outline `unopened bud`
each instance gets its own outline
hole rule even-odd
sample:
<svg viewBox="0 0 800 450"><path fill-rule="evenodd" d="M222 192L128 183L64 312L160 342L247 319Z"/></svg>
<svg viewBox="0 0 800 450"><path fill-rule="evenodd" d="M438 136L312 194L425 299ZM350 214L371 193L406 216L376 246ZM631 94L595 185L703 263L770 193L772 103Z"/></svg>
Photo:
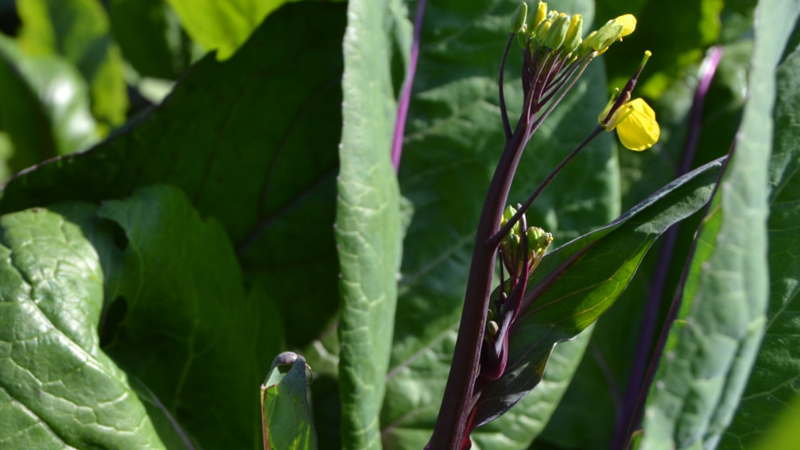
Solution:
<svg viewBox="0 0 800 450"><path fill-rule="evenodd" d="M536 256L542 255L553 241L553 237L552 234L546 232L542 229L537 227L530 227L526 232L526 236L528 243L529 251L533 253Z"/></svg>
<svg viewBox="0 0 800 450"><path fill-rule="evenodd" d="M514 13L511 20L510 32L513 34L519 33L523 31L526 24L527 19L528 7L526 3L522 1Z"/></svg>
<svg viewBox="0 0 800 450"><path fill-rule="evenodd" d="M581 14L575 14L570 21L568 30L566 34L565 40L563 45L566 52L573 52L581 45L582 31L582 24L583 20Z"/></svg>
<svg viewBox="0 0 800 450"><path fill-rule="evenodd" d="M542 45L546 45L545 40L550 29L552 25L552 20L546 20L541 22L537 28L536 27L535 38L538 43Z"/></svg>
<svg viewBox="0 0 800 450"><path fill-rule="evenodd" d="M547 15L547 6L546 2L538 1L536 5L533 9L535 10L535 14L533 22L529 25L531 30L536 30L539 25L546 19Z"/></svg>
<svg viewBox="0 0 800 450"><path fill-rule="evenodd" d="M566 14L561 13L553 19L552 24L545 38L545 45L553 50L557 50L563 44L569 27L570 19Z"/></svg>

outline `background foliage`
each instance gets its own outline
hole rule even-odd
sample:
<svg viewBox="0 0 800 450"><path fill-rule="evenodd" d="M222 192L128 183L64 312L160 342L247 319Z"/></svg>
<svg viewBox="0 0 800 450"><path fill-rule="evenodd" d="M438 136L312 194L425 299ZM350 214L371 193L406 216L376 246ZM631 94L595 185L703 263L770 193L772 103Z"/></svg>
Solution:
<svg viewBox="0 0 800 450"><path fill-rule="evenodd" d="M310 399L320 448L423 449L433 429L453 351L477 219L503 140L497 97L497 67L515 2L508 0L430 0L426 8L400 168L395 177L389 156L397 104L409 58L416 1L386 0L335 2L128 0L0 0L0 176L5 182L0 201L0 448L261 448L258 388L276 355L287 348L304 355L314 374ZM553 0L550 8L583 14L587 29L628 11L639 17L638 30L593 63L578 85L535 136L521 162L509 201L522 202L549 170L593 129L610 89L623 85L647 48L655 53L636 91L654 105L663 130L660 144L646 153L627 152L606 132L561 173L529 212L528 221L555 233L554 249L607 224L677 177L688 148L691 167L700 167L736 148L711 209L682 222L671 254L658 242L651 252L622 257L637 276L620 280L605 307L624 291L607 313L573 340L557 345L539 385L507 413L473 433L476 449L606 448L617 444L638 394L636 369L648 360L674 297L683 298L665 350L645 407L643 448L778 448L799 398L797 222L798 108L798 0L636 0ZM665 216L662 229L699 207L698 192L708 197L717 172L705 172L702 186L651 199L651 216L620 228L633 235L604 240L615 255L641 235L649 243L664 230L649 227ZM692 118L695 92L712 45L724 51L700 116ZM512 118L520 111L519 52L512 47L505 87ZM588 270L578 273L575 286L592 282ZM689 252L701 218L703 224L696 252ZM597 267L611 259L598 250Z"/></svg>

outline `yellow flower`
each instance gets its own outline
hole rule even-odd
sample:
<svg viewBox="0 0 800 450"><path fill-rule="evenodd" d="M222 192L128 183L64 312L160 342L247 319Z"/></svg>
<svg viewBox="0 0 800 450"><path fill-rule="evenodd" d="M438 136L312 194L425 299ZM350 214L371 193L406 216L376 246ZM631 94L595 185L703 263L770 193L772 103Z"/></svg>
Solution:
<svg viewBox="0 0 800 450"><path fill-rule="evenodd" d="M658 140L660 136L660 128L656 120L654 111L642 98L637 98L626 103L620 107L618 113L613 116L606 127L609 131L616 128L619 137L621 142L626 148L636 151L642 151L651 148Z"/></svg>

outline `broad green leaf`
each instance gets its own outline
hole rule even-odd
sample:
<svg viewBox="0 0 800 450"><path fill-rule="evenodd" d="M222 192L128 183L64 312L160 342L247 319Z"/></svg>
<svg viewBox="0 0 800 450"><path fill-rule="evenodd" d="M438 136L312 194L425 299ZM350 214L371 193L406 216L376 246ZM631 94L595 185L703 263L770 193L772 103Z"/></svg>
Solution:
<svg viewBox="0 0 800 450"><path fill-rule="evenodd" d="M205 448L255 448L259 422L257 387L264 373L268 372L270 355L278 353L281 347L280 320L268 301L259 295L245 296L242 277L233 249L221 225L213 219L202 220L184 194L177 188L161 185L137 190L129 199L104 201L97 216L116 222L122 229L127 240L124 252L124 262L117 280L106 287L109 298L124 305L125 314L105 350L129 373L146 385L163 403L170 414Z"/></svg>
<svg viewBox="0 0 800 450"><path fill-rule="evenodd" d="M83 150L96 142L96 126L90 111L88 91L86 84L68 62L56 55L37 57L27 56L20 51L14 41L0 34L0 95L3 99L0 103L0 127L7 133L13 144L13 154L8 158L10 168L16 172L49 158Z"/></svg>
<svg viewBox="0 0 800 450"><path fill-rule="evenodd" d="M348 7L348 24L344 39L343 112L343 125L338 182L336 237L341 272L339 284L342 302L338 332L340 345L339 379L342 414L342 447L346 449L381 449L379 415L384 395L387 369L391 347L397 295L397 269L400 258L401 235L398 185L391 159L391 146L394 127L396 104L391 76L392 44L385 27L394 20L391 9L401 4L398 0L350 0Z"/></svg>
<svg viewBox="0 0 800 450"><path fill-rule="evenodd" d="M217 57L221 60L229 58L248 38L268 14L288 0L166 0L176 11L189 35L205 49L209 51L217 49Z"/></svg>
<svg viewBox="0 0 800 450"><path fill-rule="evenodd" d="M504 413L537 384L540 380L553 347L559 342L571 339L591 324L610 307L627 285L650 246L667 228L694 213L709 201L721 164L716 160L674 181L632 209L608 226L570 242L545 257L529 281L529 287L517 318L510 331L508 364L502 377L486 386L478 402L476 422L485 423Z"/></svg>
<svg viewBox="0 0 800 450"><path fill-rule="evenodd" d="M766 439L770 426L795 409L799 400L800 382L798 375L800 368L800 326L797 319L800 308L800 299L797 295L797 284L800 277L800 261L797 256L800 251L796 230L800 184L797 173L800 162L800 129L794 119L800 107L800 51L796 46L799 27L795 26L795 39L790 45L788 54L777 68L776 105L774 110L775 130L774 148L770 164L770 215L768 224L769 236L770 297L765 336L738 410L730 427L724 435L719 448L726 449L749 448L761 439Z"/></svg>
<svg viewBox="0 0 800 450"><path fill-rule="evenodd" d="M800 9L798 1L786 2L766 0L760 3L751 71L748 86L749 95L735 149L699 235L696 250L688 270L679 319L674 324L645 408L641 448L714 448L732 419L754 362L765 327L768 298L767 271L768 158L771 152L773 128L772 114L775 97L774 71Z"/></svg>
<svg viewBox="0 0 800 450"><path fill-rule="evenodd" d="M182 28L174 11L162 0L111 0L108 4L108 14L112 33L121 50L123 58L142 76L173 80L181 76L189 66L191 43Z"/></svg>
<svg viewBox="0 0 800 450"><path fill-rule="evenodd" d="M97 329L100 323L103 304L103 273L98 254L86 236L87 231L75 223L89 220L97 208L83 203L61 208L63 214L37 208L0 216L0 367L0 442L4 448L88 448L165 449L143 407L131 388L124 373L100 350Z"/></svg>
<svg viewBox="0 0 800 450"><path fill-rule="evenodd" d="M265 381L261 386L261 405L265 448L277 450L282 449L317 450L317 438L311 414L311 409L308 400L308 387L309 381L307 375L310 371L304 358L291 352L283 352L275 358ZM285 373L281 371L282 366L290 366Z"/></svg>
<svg viewBox="0 0 800 450"><path fill-rule="evenodd" d="M103 6L99 0L20 0L18 4L18 11L23 24L18 38L21 46L28 54L39 55L61 54L75 66L89 85L92 101L92 111L95 116L105 127L105 131L122 124L125 120L128 103L125 81L123 75L123 63L118 47L113 42L109 33L109 21Z"/></svg>
<svg viewBox="0 0 800 450"><path fill-rule="evenodd" d="M85 154L67 157L12 179L2 192L1 213L68 199L80 199L93 202L130 195L137 187L165 181L183 189L201 214L213 216L221 223L234 243L248 280L262 285L266 294L277 302L284 316L304 325L287 328L289 344L301 347L319 333L337 308L337 265L333 233L337 150L341 128L341 39L344 29L345 5L317 3L290 4L270 16L233 58L221 63L208 56L195 65L165 102Z"/></svg>
<svg viewBox="0 0 800 450"><path fill-rule="evenodd" d="M421 51L400 168L401 191L413 204L414 214L404 243L402 273L389 380L381 418L385 448L421 448L430 438L446 382L461 310L474 237L482 204L504 143L497 93L498 66L508 34L508 22L518 3L511 1L469 1L428 2L422 33ZM602 136L559 175L528 214L529 223L555 233L557 241L564 242L611 221L619 213L616 163L610 134ZM607 100L604 89L589 88L606 85L600 60L593 63L576 87L534 137L522 159L509 202L523 202L547 173L596 126L596 121ZM541 400L522 403L483 435L481 429L472 435L477 446L483 444L492 446L501 439L498 429L516 429L500 448L525 448L544 425L570 378L562 372L542 392ZM512 122L521 109L521 48L512 45L505 87ZM552 9L585 14L585 21L592 22L592 3L588 1L549 2ZM564 368L574 367L581 353L565 348Z"/></svg>

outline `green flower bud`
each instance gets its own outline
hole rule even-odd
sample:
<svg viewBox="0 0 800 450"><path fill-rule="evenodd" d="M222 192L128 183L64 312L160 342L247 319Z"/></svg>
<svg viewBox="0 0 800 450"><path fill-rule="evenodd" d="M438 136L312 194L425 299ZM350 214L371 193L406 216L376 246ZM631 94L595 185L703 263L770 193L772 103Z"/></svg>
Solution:
<svg viewBox="0 0 800 450"><path fill-rule="evenodd" d="M535 15L531 24L530 25L530 30L536 30L540 23L546 19L547 13L547 6L546 2L540 1L538 0L533 8L534 12L535 10Z"/></svg>
<svg viewBox="0 0 800 450"><path fill-rule="evenodd" d="M510 31L513 35L522 31L526 23L527 19L528 8L526 3L522 2L515 11L512 17L511 22Z"/></svg>
<svg viewBox="0 0 800 450"><path fill-rule="evenodd" d="M564 48L566 52L573 52L581 45L582 31L582 24L583 20L581 14L575 14L570 21L568 31L567 31L564 43Z"/></svg>
<svg viewBox="0 0 800 450"><path fill-rule="evenodd" d="M553 19L552 24L545 38L545 45L554 50L557 50L563 44L569 27L570 17L563 13L561 13Z"/></svg>
<svg viewBox="0 0 800 450"><path fill-rule="evenodd" d="M605 51L612 43L622 35L624 28L621 24L608 25L612 23L610 20L607 24L600 28L594 36L589 45L596 51L601 52Z"/></svg>
<svg viewBox="0 0 800 450"><path fill-rule="evenodd" d="M526 232L526 238L527 236L529 251L533 254L530 256L538 257L543 254L552 242L553 238L552 234L546 232L542 229L537 227L530 227Z"/></svg>
<svg viewBox="0 0 800 450"><path fill-rule="evenodd" d="M552 21L548 20L544 20L546 21L541 22L537 28L536 27L535 38L538 44L542 45L546 45L545 42L546 37L552 25Z"/></svg>

